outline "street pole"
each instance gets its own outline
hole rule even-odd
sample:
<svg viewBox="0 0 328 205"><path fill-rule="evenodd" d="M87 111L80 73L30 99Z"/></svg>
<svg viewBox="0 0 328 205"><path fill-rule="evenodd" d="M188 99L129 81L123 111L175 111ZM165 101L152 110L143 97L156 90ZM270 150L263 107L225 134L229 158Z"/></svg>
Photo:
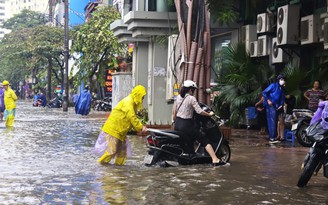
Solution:
<svg viewBox="0 0 328 205"><path fill-rule="evenodd" d="M52 59L50 59L52 58L48 59L49 64L47 68L47 90L46 95L48 100L51 100L52 97L51 86L52 88L51 83L51 75L52 63ZM52 1L54 0L49 0L49 26L52 26L52 14L53 16L52 10L53 6Z"/></svg>
<svg viewBox="0 0 328 205"><path fill-rule="evenodd" d="M68 66L69 50L68 46L69 40L69 30L68 26L69 22L68 1L69 0L62 0L64 1L65 19L65 23L64 28L65 32L64 43L64 64L65 62L64 72L63 87L64 85L63 98L63 111L66 112L68 111L68 103L69 93L68 74Z"/></svg>

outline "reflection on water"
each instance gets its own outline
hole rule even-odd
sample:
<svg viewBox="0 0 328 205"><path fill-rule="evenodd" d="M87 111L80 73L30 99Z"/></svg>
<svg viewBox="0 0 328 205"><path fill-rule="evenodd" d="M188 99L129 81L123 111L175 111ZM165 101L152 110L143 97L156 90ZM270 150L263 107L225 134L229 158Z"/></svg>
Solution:
<svg viewBox="0 0 328 205"><path fill-rule="evenodd" d="M328 179L323 178L322 173L311 179L307 188L301 190L295 186L300 174L300 165L307 149L300 147L293 147L269 146L259 143L255 145L244 143L243 139L237 139L232 142L232 158L230 167L213 168L208 165L185 166L172 168L144 167L142 162L146 149L144 138L134 136L130 137L133 150L133 157L128 160L126 166L117 166L113 165L101 166L96 163L96 157L91 153L100 129L106 118L105 113L93 113L87 117L76 116L71 108L67 114L58 109L34 108L28 103L18 102L17 116L13 130L4 129L4 123L0 124L0 159L0 204L174 204L310 204L327 204L326 193L328 186Z"/></svg>

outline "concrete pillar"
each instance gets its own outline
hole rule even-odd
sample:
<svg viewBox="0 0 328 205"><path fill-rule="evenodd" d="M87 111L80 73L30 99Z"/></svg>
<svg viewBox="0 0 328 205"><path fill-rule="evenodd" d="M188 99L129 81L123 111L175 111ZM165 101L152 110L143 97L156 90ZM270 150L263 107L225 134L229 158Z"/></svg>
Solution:
<svg viewBox="0 0 328 205"><path fill-rule="evenodd" d="M172 118L172 104L168 104L166 101L166 80L167 58L167 49L155 42L154 38L150 38L149 44L148 55L148 73L147 100L148 104L149 120L151 124L163 124L161 125L171 124Z"/></svg>
<svg viewBox="0 0 328 205"><path fill-rule="evenodd" d="M112 74L113 78L113 82L112 101L112 108L114 108L118 103L121 100L127 96L131 93L133 87L132 84L132 73L130 72L118 72Z"/></svg>
<svg viewBox="0 0 328 205"><path fill-rule="evenodd" d="M136 0L136 11L145 11L145 0Z"/></svg>
<svg viewBox="0 0 328 205"><path fill-rule="evenodd" d="M148 42L135 42L133 54L132 76L132 85L133 87L137 85L142 85L146 88L147 88L147 84L148 62ZM147 108L147 98L146 96L143 102L143 107Z"/></svg>

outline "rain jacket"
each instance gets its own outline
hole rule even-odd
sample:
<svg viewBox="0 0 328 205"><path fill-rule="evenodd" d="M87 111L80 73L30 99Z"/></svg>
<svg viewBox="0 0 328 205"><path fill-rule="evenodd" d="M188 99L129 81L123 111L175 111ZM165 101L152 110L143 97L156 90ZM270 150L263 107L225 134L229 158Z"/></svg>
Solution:
<svg viewBox="0 0 328 205"><path fill-rule="evenodd" d="M281 87L278 82L277 82L269 85L262 93L264 98L263 104L266 108L267 107L269 106L267 102L268 98L272 103L272 106L276 109L280 108L279 107L284 105L285 97L285 92L284 88Z"/></svg>
<svg viewBox="0 0 328 205"><path fill-rule="evenodd" d="M4 99L4 95L5 89L4 88L0 88L0 112L4 112L5 108Z"/></svg>
<svg viewBox="0 0 328 205"><path fill-rule="evenodd" d="M92 98L91 94L90 93L87 89L84 89L78 97L76 102L75 103L75 110L76 114L87 115L89 114L90 106Z"/></svg>
<svg viewBox="0 0 328 205"><path fill-rule="evenodd" d="M10 88L9 87L6 91L5 89L4 96L4 101L6 110L11 110L15 108L16 108L16 104L15 102L17 99L17 97L14 91Z"/></svg>
<svg viewBox="0 0 328 205"><path fill-rule="evenodd" d="M142 108L142 102L143 98L146 94L146 90L142 85L137 85L128 96L123 99L115 106L107 120L102 128L102 131L122 141L125 141L127 132L133 127L137 131L142 130L143 125L136 115L136 112Z"/></svg>

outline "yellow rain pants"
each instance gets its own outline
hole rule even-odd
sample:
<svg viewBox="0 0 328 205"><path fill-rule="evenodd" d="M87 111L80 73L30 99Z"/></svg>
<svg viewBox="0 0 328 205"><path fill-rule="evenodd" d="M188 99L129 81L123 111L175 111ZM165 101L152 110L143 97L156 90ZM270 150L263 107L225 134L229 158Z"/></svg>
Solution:
<svg viewBox="0 0 328 205"><path fill-rule="evenodd" d="M127 155L127 148L126 143L112 136L107 134L106 137L108 144L107 151L106 149L105 153L96 161L102 164L106 164L109 163L115 156L115 164L118 165L122 165L125 163Z"/></svg>
<svg viewBox="0 0 328 205"><path fill-rule="evenodd" d="M14 121L16 110L17 109L12 109L10 110L5 110L4 114L5 122L6 127L13 127Z"/></svg>

